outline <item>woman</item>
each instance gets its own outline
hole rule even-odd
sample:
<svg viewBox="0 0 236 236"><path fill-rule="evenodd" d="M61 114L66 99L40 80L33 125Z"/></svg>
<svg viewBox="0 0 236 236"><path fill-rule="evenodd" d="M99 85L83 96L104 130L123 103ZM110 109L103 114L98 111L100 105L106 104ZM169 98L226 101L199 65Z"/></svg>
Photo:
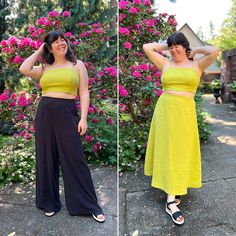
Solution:
<svg viewBox="0 0 236 236"><path fill-rule="evenodd" d="M56 31L51 31L45 37L44 42L39 49L24 61L20 67L20 72L23 74L39 81L42 88L42 96L38 106L35 118L36 167L36 206L45 211L46 216L52 216L61 209L61 203L59 197L59 165L61 165L62 173L64 182L66 205L70 215L91 214L97 222L105 222L105 216L101 208L98 204L90 172L84 160L83 150L80 137L86 133L87 127L87 115L89 103L88 80L87 71L82 61L76 59L67 41L62 32ZM78 90L79 91L81 110L81 117L79 121L75 99ZM37 60L41 54L45 65L41 66L34 66Z"/></svg>
<svg viewBox="0 0 236 236"><path fill-rule="evenodd" d="M161 78L163 89L163 93L160 97L157 103L152 120L149 135L144 168L145 175L152 176L152 186L161 189L167 193L166 211L171 217L174 223L181 226L184 222L184 218L181 212L177 206L180 204L180 195L187 195L187 188L199 188L202 186L201 177L201 163L199 139L194 97L196 91L199 83L202 72L213 63L219 52L218 48L211 46L203 46L190 50L188 41L182 32L176 32L168 38L167 44L154 43L150 43L143 45L144 51L148 57L158 68L163 73ZM171 61L157 52L169 49L172 59ZM191 59L197 54L204 54L204 56L195 60Z"/></svg>

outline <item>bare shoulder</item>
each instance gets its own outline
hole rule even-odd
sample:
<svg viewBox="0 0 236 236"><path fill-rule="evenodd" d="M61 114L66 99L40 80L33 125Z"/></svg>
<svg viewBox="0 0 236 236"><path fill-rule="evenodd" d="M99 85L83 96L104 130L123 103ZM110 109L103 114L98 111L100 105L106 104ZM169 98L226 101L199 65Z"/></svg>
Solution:
<svg viewBox="0 0 236 236"><path fill-rule="evenodd" d="M80 60L77 60L76 68L79 70L86 68L84 62Z"/></svg>

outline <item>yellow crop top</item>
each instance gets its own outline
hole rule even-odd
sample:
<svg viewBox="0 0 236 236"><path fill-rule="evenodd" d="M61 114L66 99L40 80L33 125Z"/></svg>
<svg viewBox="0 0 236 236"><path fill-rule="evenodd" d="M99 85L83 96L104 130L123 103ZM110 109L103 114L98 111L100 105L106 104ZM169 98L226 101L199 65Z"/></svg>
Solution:
<svg viewBox="0 0 236 236"><path fill-rule="evenodd" d="M71 94L76 96L77 94L77 90L79 86L79 77L78 73L74 68L70 67L64 67L59 68L47 69L42 76L40 80L40 84L42 89L42 93L43 95L48 92L62 92Z"/></svg>
<svg viewBox="0 0 236 236"><path fill-rule="evenodd" d="M180 91L184 91L196 93L197 88L200 82L200 77L201 77L196 70L192 67L187 68L175 67L170 67L167 69L162 74L161 80L163 88L162 87L163 91L169 90Z"/></svg>

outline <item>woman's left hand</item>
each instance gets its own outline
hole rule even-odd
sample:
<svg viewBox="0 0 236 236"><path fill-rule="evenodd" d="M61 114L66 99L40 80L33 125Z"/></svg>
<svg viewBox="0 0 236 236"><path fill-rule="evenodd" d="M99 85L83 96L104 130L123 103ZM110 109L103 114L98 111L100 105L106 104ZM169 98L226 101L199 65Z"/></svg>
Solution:
<svg viewBox="0 0 236 236"><path fill-rule="evenodd" d="M78 124L78 132L79 132L81 136L85 134L87 130L87 122L88 121L84 120L81 119Z"/></svg>

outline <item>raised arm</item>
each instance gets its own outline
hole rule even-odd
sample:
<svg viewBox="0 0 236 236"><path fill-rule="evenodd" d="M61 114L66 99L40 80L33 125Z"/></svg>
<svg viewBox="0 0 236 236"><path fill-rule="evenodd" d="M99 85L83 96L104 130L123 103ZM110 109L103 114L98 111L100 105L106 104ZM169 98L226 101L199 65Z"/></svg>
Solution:
<svg viewBox="0 0 236 236"><path fill-rule="evenodd" d="M41 78L43 71L41 66L34 66L39 56L42 54L44 45L43 43L37 51L36 51L23 62L19 69L22 74L26 76L31 77L31 78L39 80Z"/></svg>
<svg viewBox="0 0 236 236"><path fill-rule="evenodd" d="M214 62L216 58L219 54L220 49L214 46L202 46L200 47L194 48L191 53L189 57L193 57L196 54L206 54L202 57L197 59L196 60L198 64L199 70L202 72L206 69Z"/></svg>
<svg viewBox="0 0 236 236"><path fill-rule="evenodd" d="M81 110L81 119L78 126L78 130L80 133L80 135L86 134L85 133L87 129L87 117L89 105L89 98L88 81L88 77L87 70L83 62L79 60L78 59L77 64L79 71L79 76L80 80L79 91L80 100Z"/></svg>
<svg viewBox="0 0 236 236"><path fill-rule="evenodd" d="M167 44L155 43L148 43L143 45L143 49L145 53L148 57L153 63L153 64L157 66L160 71L162 71L166 58L167 57L162 56L159 52L164 50L168 50L168 46Z"/></svg>

